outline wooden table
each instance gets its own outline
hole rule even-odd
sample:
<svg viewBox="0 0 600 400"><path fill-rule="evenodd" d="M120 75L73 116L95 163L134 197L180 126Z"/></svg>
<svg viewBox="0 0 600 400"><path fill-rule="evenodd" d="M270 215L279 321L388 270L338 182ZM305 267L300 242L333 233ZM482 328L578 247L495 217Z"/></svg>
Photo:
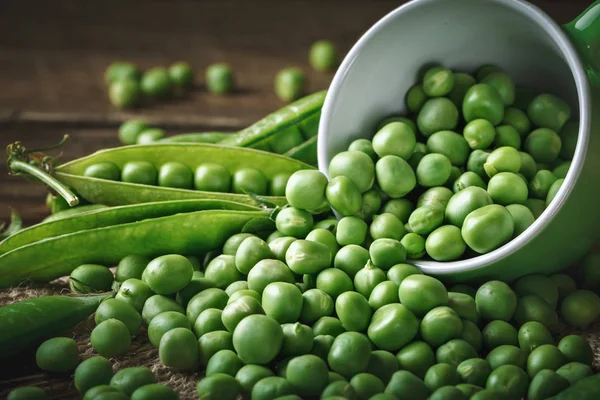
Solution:
<svg viewBox="0 0 600 400"><path fill-rule="evenodd" d="M308 72L308 91L326 89L333 75L313 72L308 66L307 51L313 41L324 38L334 41L342 54L379 18L403 2L397 0L331 1L259 1L237 0L169 1L160 0L132 1L108 0L100 2L59 0L50 2L38 0L3 0L0 9L0 148L20 139L31 149L56 143L67 132L71 137L60 160L68 160L88 154L99 149L118 145L116 131L121 122L133 117L146 119L150 123L167 129L170 133L209 130L238 130L283 105L273 94L273 77L280 68L296 65ZM109 105L103 74L106 67L115 60L129 60L144 68L169 64L179 60L188 61L196 70L199 87L186 98L157 103L132 111L120 112ZM22 178L9 176L3 161L0 165L0 220L9 217L9 206L15 207L28 225L37 222L48 213L44 203L46 191L42 185L29 183ZM229 62L235 71L239 88L237 93L227 96L209 95L202 86L204 68L212 62ZM537 4L560 23L568 22L589 4L589 0L535 0Z"/></svg>

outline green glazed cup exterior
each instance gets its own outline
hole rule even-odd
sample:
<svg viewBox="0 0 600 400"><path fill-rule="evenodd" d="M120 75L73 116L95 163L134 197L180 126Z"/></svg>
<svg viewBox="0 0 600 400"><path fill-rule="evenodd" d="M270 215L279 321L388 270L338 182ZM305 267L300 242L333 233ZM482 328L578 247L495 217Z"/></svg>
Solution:
<svg viewBox="0 0 600 400"><path fill-rule="evenodd" d="M558 194L540 217L521 235L493 252L464 260L451 262L415 261L415 265L427 273L449 282L498 279L508 281L533 273L549 274L567 267L585 255L600 239L600 0L596 1L576 19L562 28L537 7L520 0L414 0L393 11L376 23L354 46L338 69L327 95L319 129L318 149L319 169L327 175L329 161L338 152L346 150L352 140L362 137L370 138L378 121L389 115L405 113L403 96L416 79L423 65L441 63L453 69L469 72L484 64L497 65L511 75L518 85L559 95L572 105L572 118L580 121L578 141L572 165Z"/></svg>

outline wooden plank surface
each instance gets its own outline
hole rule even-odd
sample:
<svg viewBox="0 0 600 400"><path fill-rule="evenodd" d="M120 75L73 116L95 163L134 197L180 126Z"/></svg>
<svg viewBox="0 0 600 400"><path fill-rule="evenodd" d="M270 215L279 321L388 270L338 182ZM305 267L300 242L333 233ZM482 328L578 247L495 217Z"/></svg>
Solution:
<svg viewBox="0 0 600 400"><path fill-rule="evenodd" d="M343 55L376 20L404 2L399 0L329 1L279 1L205 0L201 1L121 0L96 1L60 0L49 2L38 0L3 0L0 7L0 148L18 139L34 148L56 142L65 133L72 134L72 140L64 149L64 160L82 156L104 147L117 145L115 138L117 124L131 117L140 117L176 132L210 129L235 130L244 127L283 105L273 94L272 84L274 75L282 68L295 65L307 71L309 92L326 88L332 77L331 73L317 73L308 68L307 51L313 41L324 38L334 41ZM130 60L145 68L168 64L180 60L188 61L197 73L198 88L186 98L153 104L133 111L121 112L109 106L103 77L104 69L114 60ZM36 222L46 213L43 203L45 192L43 186L28 183L21 178L7 176L6 167L0 162L0 220L9 216L8 206L15 206L29 224ZM203 70L208 64L222 61L230 63L235 70L239 91L229 96L209 95L203 88ZM590 2L582 0L538 0L533 1L560 23L568 22Z"/></svg>

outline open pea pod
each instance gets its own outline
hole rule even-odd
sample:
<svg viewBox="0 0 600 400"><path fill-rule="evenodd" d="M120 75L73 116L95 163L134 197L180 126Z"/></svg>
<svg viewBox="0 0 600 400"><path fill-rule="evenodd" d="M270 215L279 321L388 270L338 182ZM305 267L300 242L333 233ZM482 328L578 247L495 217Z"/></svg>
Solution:
<svg viewBox="0 0 600 400"><path fill-rule="evenodd" d="M83 175L87 167L96 163L109 161L122 168L125 163L131 161L145 161L154 164L157 168L170 161L179 161L194 170L203 163L215 163L227 167L231 172L247 167L258 169L270 180L279 173L291 173L303 169L315 169L311 165L283 156L253 149L239 148L212 144L172 143L154 143L146 145L135 145L103 150L62 165L56 168L54 174L58 180L74 189L77 193L90 202L104 204L108 206L159 201L190 199L203 199L224 200L253 205L258 204L253 198L245 194L211 192L135 184L87 177ZM278 206L286 203L285 197L264 196L266 200Z"/></svg>
<svg viewBox="0 0 600 400"><path fill-rule="evenodd" d="M173 135L162 139L157 142L180 143L217 143L230 136L235 133L217 132L201 132L199 133L188 133Z"/></svg>
<svg viewBox="0 0 600 400"><path fill-rule="evenodd" d="M304 97L280 109L260 120L248 127L220 141L219 144L231 146L248 147L257 146L261 142L266 141L278 133L294 126L298 128L307 139L316 135L321 109L325 99L326 91L320 91Z"/></svg>
<svg viewBox="0 0 600 400"><path fill-rule="evenodd" d="M317 155L317 141L318 137L314 136L307 140L301 144L287 151L284 155L291 158L301 161L314 166L317 166L318 162Z"/></svg>
<svg viewBox="0 0 600 400"><path fill-rule="evenodd" d="M90 229L112 226L181 213L186 213L204 210L227 210L250 211L262 211L259 207L223 200L199 199L195 200L179 200L160 202L154 202L97 209L57 220L36 224L13 235L0 242L0 255L20 247L45 239Z"/></svg>
<svg viewBox="0 0 600 400"><path fill-rule="evenodd" d="M103 265L114 265L127 255L135 254L153 257L166 254L202 254L218 248L232 235L247 230L246 226L257 226L262 230L267 229L266 223L269 219L269 211L204 210L149 219L117 225L85 230L41 240L15 249L0 256L0 288L6 288L25 282L47 282L68 274L80 264L95 263ZM274 223L268 226L274 230Z"/></svg>

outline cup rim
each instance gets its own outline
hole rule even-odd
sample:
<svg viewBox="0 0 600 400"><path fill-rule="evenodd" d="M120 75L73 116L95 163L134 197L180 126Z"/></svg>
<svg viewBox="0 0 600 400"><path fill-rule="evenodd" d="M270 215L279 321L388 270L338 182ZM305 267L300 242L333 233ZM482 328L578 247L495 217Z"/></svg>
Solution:
<svg viewBox="0 0 600 400"><path fill-rule="evenodd" d="M534 222L534 223L518 236L491 252L462 260L442 262L426 260L408 260L427 274L443 275L462 273L483 268L513 254L539 235L547 226L563 205L573 189L584 165L591 127L591 95L590 84L580 57L567 35L556 22L537 6L522 0L486 0L492 3L500 4L526 16L551 38L561 53L573 76L576 88L579 108L579 127L577 143L572 161L564 181L552 202ZM443 0L413 0L396 8L381 18L361 36L348 53L338 68L328 90L323 107L319 130L320 134L317 141L318 169L327 176L328 165L325 136L330 120L331 110L349 70L365 46L385 27L406 11Z"/></svg>

